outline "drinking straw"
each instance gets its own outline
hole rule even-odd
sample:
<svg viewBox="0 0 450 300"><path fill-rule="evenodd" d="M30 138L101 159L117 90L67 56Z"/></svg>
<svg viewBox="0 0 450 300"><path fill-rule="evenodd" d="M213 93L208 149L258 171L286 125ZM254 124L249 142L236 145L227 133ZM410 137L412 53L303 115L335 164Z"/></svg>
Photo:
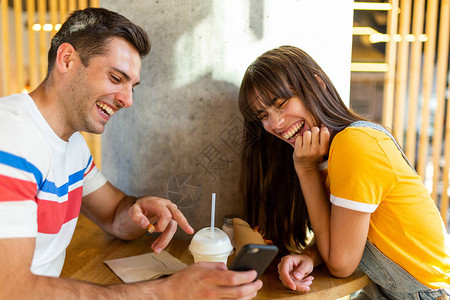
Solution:
<svg viewBox="0 0 450 300"><path fill-rule="evenodd" d="M214 236L214 226L215 210L215 206L216 194L214 193L212 193L212 198L211 215L211 228L212 236Z"/></svg>

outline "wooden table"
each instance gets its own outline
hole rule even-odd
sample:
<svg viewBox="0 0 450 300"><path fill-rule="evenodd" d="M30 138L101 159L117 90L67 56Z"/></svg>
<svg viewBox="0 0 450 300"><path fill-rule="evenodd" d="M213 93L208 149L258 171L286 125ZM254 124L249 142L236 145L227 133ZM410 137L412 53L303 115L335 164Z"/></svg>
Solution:
<svg viewBox="0 0 450 300"><path fill-rule="evenodd" d="M152 251L150 247L153 237L147 235L134 241L126 242L112 237L106 234L85 217L80 215L75 233L71 243L67 249L66 260L61 277L87 281L100 284L117 284L123 282L104 264L105 260L127 257L147 253ZM309 292L298 292L292 291L283 286L278 278L276 266L280 258L275 258L273 262L261 277L264 286L255 299L334 299L346 296L368 284L371 280L359 270L349 277L344 279L332 277L324 266L315 269L312 274L315 278ZM170 253L188 265L193 263L193 257L186 251L188 241L173 240L166 249Z"/></svg>

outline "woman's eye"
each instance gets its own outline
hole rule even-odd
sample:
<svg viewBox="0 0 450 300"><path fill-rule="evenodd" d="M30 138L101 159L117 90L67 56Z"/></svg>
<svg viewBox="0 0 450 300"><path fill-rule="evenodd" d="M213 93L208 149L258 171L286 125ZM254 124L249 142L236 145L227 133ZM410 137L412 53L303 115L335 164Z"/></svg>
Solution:
<svg viewBox="0 0 450 300"><path fill-rule="evenodd" d="M259 114L258 116L259 120L263 121L267 118L267 114Z"/></svg>
<svg viewBox="0 0 450 300"><path fill-rule="evenodd" d="M276 108L280 108L285 104L287 103L288 99L277 99L274 104L274 105Z"/></svg>

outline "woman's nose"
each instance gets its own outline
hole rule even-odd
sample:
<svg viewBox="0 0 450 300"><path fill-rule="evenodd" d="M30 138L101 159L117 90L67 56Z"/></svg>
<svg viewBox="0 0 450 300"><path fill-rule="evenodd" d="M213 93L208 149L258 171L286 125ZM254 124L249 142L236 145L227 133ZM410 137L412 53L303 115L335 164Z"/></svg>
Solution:
<svg viewBox="0 0 450 300"><path fill-rule="evenodd" d="M284 117L282 112L277 110L272 111L274 112L269 113L269 121L271 128L276 129L280 129L282 126L284 122Z"/></svg>

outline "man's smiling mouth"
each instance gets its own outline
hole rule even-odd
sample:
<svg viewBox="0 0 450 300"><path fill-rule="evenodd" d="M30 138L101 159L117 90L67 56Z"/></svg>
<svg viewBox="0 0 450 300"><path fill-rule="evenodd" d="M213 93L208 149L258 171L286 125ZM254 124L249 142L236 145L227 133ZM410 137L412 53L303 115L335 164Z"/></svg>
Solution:
<svg viewBox="0 0 450 300"><path fill-rule="evenodd" d="M292 140L296 138L302 131L303 128L305 124L305 120L301 122L296 124L288 131L282 134L282 137L286 140Z"/></svg>
<svg viewBox="0 0 450 300"><path fill-rule="evenodd" d="M106 115L109 117L110 117L116 112L112 108L107 105L102 103L99 101L97 101L96 104L99 109Z"/></svg>

